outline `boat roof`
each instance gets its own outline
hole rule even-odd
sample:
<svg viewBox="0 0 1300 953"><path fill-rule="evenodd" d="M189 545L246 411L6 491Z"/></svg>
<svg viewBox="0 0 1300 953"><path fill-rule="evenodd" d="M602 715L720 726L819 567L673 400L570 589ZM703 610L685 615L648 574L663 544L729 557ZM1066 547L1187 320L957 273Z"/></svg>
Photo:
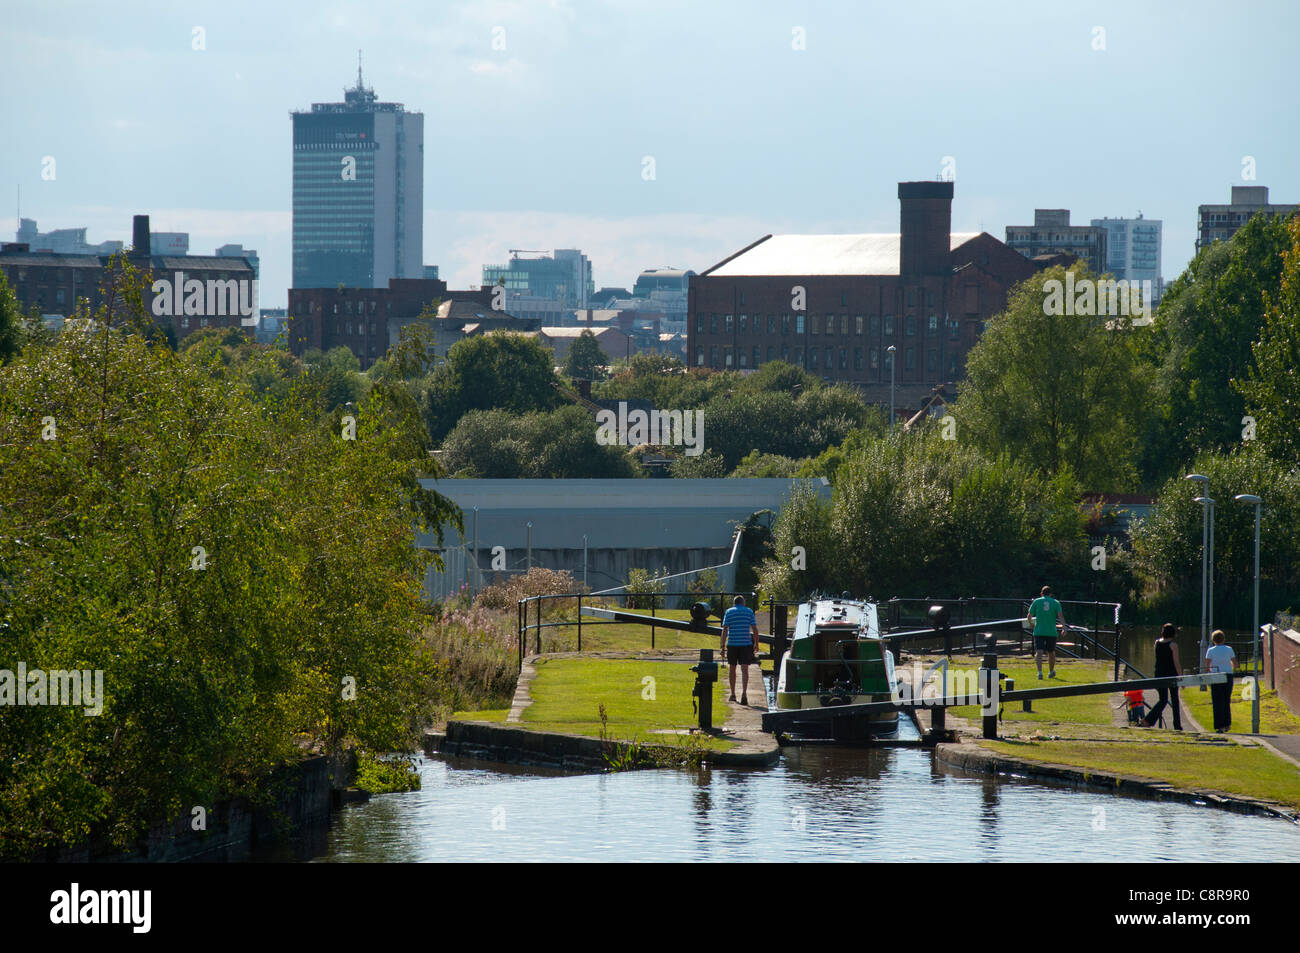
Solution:
<svg viewBox="0 0 1300 953"><path fill-rule="evenodd" d="M851 629L860 633L861 638L880 638L880 632L877 619L877 609L875 603L838 598L818 600L802 604L800 608L794 638L805 638L820 630Z"/></svg>

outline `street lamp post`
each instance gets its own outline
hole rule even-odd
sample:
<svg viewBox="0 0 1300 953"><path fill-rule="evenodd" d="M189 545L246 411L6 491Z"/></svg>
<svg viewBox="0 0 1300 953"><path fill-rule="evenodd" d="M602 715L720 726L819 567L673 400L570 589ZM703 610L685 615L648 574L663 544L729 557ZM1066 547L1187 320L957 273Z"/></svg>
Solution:
<svg viewBox="0 0 1300 953"><path fill-rule="evenodd" d="M1234 497L1237 501L1253 505L1255 509L1254 583L1254 606L1252 639L1253 663L1252 667L1254 683L1252 687L1252 733L1258 735L1260 728L1260 696L1261 690L1259 674L1261 652L1259 638L1260 633L1259 620L1260 546L1260 525L1261 497L1249 494L1241 494Z"/></svg>
<svg viewBox="0 0 1300 953"><path fill-rule="evenodd" d="M588 535L583 533L583 586L585 591L588 584L587 572L588 562Z"/></svg>
<svg viewBox="0 0 1300 953"><path fill-rule="evenodd" d="M479 590L481 575L481 571L477 563L478 545L478 505L472 508L473 516L473 556L475 569L474 588L475 595Z"/></svg>
<svg viewBox="0 0 1300 953"><path fill-rule="evenodd" d="M1208 647L1207 602L1208 535L1208 525L1209 511L1207 505L1202 505L1203 519L1201 590L1201 628L1200 649L1196 672L1201 672ZM1189 474L1184 479L1198 481L1202 486L1202 496L1208 498L1209 477L1201 474ZM1202 685L1200 691L1207 691L1206 686Z"/></svg>
<svg viewBox="0 0 1300 953"><path fill-rule="evenodd" d="M895 421L895 360L896 346L890 345L887 349L888 358L890 366L891 374L890 405L890 418L889 423L891 431Z"/></svg>
<svg viewBox="0 0 1300 953"><path fill-rule="evenodd" d="M526 568L530 571L532 567L531 544L531 537L533 524L531 520L526 523L527 536L526 543Z"/></svg>

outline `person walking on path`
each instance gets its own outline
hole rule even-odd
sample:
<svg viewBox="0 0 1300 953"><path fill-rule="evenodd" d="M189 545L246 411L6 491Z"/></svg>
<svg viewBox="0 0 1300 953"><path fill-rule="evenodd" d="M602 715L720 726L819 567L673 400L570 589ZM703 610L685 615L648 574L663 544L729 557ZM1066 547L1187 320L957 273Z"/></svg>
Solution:
<svg viewBox="0 0 1300 953"><path fill-rule="evenodd" d="M741 667L742 677L742 687L741 704L748 704L747 691L749 676L749 666L754 663L759 636L756 617L751 609L745 605L744 597L737 595L734 600L734 605L725 612L722 622L722 642L725 649L728 665L730 689L729 701L736 701L735 688L737 666Z"/></svg>
<svg viewBox="0 0 1300 953"><path fill-rule="evenodd" d="M1039 680L1043 678L1043 655L1045 651L1049 661L1049 678L1055 678L1056 653L1055 649L1058 621L1062 631L1066 625L1061 604L1051 596L1050 586L1044 586L1041 591L1041 595L1031 603L1026 620L1033 624L1035 656Z"/></svg>
<svg viewBox="0 0 1300 953"><path fill-rule="evenodd" d="M1231 706L1232 678L1236 657L1232 648L1225 644L1225 633L1221 630L1215 630L1212 634L1213 645L1206 652L1209 673L1225 673L1229 676L1225 684L1210 684L1214 726L1215 732L1227 732L1231 726Z"/></svg>
<svg viewBox="0 0 1300 953"><path fill-rule="evenodd" d="M1154 677L1181 676L1181 670L1176 640L1177 629L1172 623L1165 623L1162 628L1160 636L1155 642L1155 662ZM1160 720L1162 713L1168 704L1171 708L1174 731L1182 731L1181 716L1178 688L1175 684L1157 688L1158 700L1144 720L1145 727L1153 727Z"/></svg>

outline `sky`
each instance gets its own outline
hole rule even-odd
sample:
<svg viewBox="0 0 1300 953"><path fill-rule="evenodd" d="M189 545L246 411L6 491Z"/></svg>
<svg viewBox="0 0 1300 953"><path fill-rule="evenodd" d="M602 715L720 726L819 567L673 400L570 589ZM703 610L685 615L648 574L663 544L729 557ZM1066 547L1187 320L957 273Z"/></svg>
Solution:
<svg viewBox="0 0 1300 953"><path fill-rule="evenodd" d="M189 231L191 255L234 242L259 251L263 307L284 306L291 273L291 111L338 100L355 81L360 48L367 87L425 116L424 257L454 289L478 286L482 264L505 262L510 249L581 248L592 261L595 285L630 287L641 269L667 266L703 270L766 233L898 232L897 182L954 176L953 230L1004 235L1007 224L1031 224L1034 208L1070 208L1075 225L1108 215L1163 220L1163 277L1176 278L1193 255L1197 205L1227 202L1232 185L1267 185L1273 202L1300 202L1300 112L1295 95L1300 2L949 3L791 2L684 0L507 0L200 2L1 0L6 90L0 104L0 231L8 241L22 214L43 230L87 226L89 241L130 240L132 214L148 213L153 231Z"/></svg>

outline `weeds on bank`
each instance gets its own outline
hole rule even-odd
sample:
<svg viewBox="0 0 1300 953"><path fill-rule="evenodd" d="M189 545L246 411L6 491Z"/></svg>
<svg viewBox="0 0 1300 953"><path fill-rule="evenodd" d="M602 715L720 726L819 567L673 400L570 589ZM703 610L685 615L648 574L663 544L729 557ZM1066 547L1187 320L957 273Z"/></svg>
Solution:
<svg viewBox="0 0 1300 953"><path fill-rule="evenodd" d="M356 787L374 794L402 792L421 789L421 781L414 761L406 757L380 757L368 752L359 752L355 782Z"/></svg>

